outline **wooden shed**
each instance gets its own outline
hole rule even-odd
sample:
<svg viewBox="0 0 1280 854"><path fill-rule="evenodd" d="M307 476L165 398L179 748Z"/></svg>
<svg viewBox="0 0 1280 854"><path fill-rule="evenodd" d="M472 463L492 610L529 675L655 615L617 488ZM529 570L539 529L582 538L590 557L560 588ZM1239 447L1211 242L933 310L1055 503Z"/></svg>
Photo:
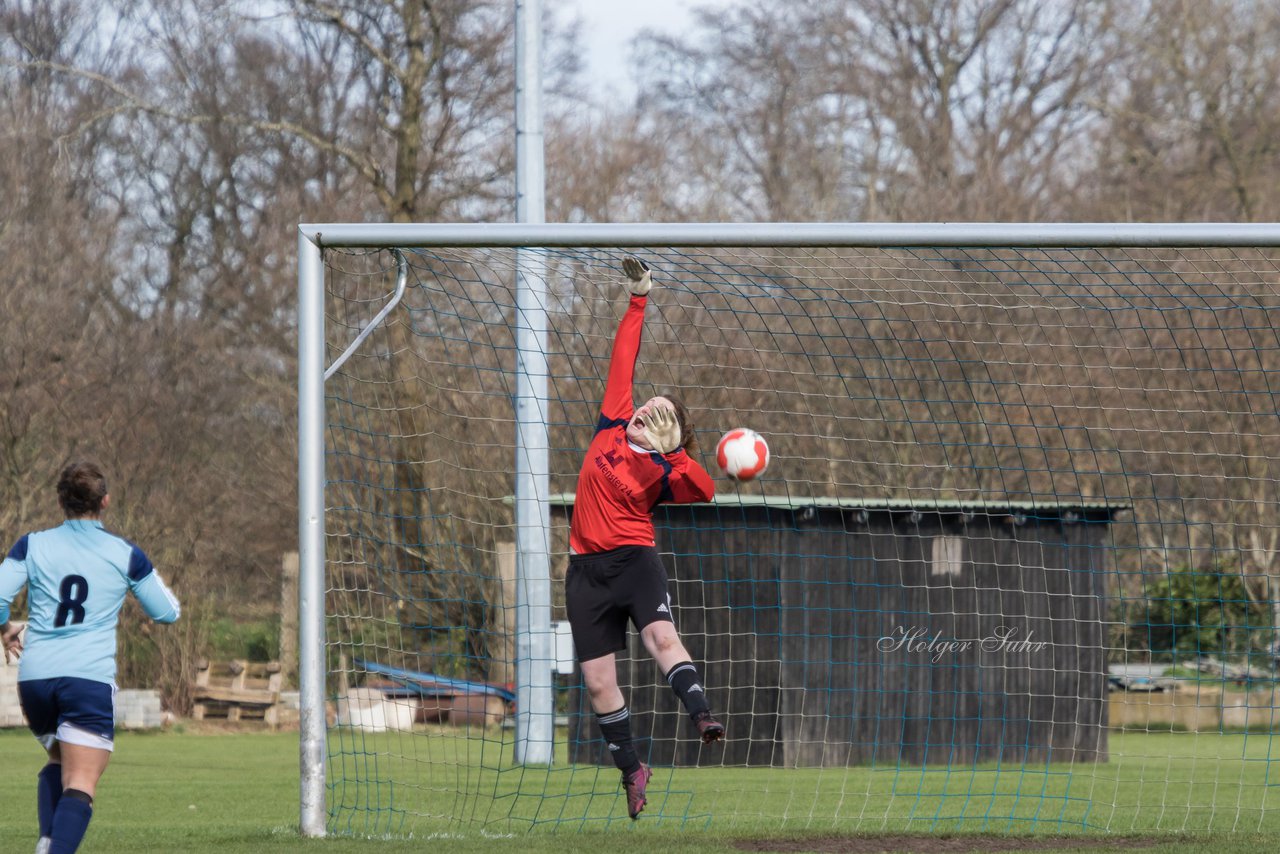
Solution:
<svg viewBox="0 0 1280 854"><path fill-rule="evenodd" d="M659 765L837 766L851 764L941 764L983 762L1106 761L1105 577L1109 524L1123 506L1103 504L928 502L727 496L711 504L661 507L655 517L658 544L671 575L677 627L703 673L713 707L728 726L725 744L703 748L678 703L634 632L618 662L642 759ZM570 761L609 764L579 679L570 691ZM559 496L554 505L571 513L572 496Z"/></svg>

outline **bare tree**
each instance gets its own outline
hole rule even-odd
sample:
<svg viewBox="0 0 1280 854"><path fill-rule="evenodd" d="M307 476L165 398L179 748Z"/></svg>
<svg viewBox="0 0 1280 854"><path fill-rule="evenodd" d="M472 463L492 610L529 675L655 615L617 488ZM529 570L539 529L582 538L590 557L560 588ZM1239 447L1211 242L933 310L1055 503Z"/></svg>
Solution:
<svg viewBox="0 0 1280 854"><path fill-rule="evenodd" d="M1116 48L1110 0L1077 0L1067 3L1027 0L870 0L856 4L823 0L804 0L781 8L771 3L750 4L723 21L706 14L694 38L647 38L644 65L648 75L637 109L654 111L656 126L675 130L665 135L680 179L697 190L683 210L698 213L717 204L722 218L775 219L966 219L1035 218L1053 215L1081 157L1079 134L1095 122L1106 70Z"/></svg>
<svg viewBox="0 0 1280 854"><path fill-rule="evenodd" d="M1096 120L1096 101L1115 48L1110 0L1072 0L1066 3L1043 0L870 0L859 12L840 15L851 32L848 87L870 99L875 119L874 144L878 161L892 167L875 176L884 185L883 210L890 218L983 220L1052 218L1057 210L1056 197L1079 154L1074 143L1081 131Z"/></svg>
<svg viewBox="0 0 1280 854"><path fill-rule="evenodd" d="M865 102L859 95L837 86L827 62L831 36L822 28L822 14L834 4L817 0L780 4L759 2L734 9L723 18L703 10L693 37L647 36L641 40L642 87L636 109L650 118L646 132L661 140L671 160L670 177L678 183L668 192L675 209L670 219L830 220L856 217L861 211L860 179L863 153L859 133L865 126Z"/></svg>
<svg viewBox="0 0 1280 854"><path fill-rule="evenodd" d="M597 115L579 113L555 117L550 124L546 155L548 220L574 222L670 221L684 217L677 162L669 155L666 133L660 124L630 109Z"/></svg>
<svg viewBox="0 0 1280 854"><path fill-rule="evenodd" d="M1280 95L1273 84L1280 69L1280 12L1273 4L1219 0L1179 3L1128 3L1128 13L1117 17L1116 30L1128 47L1110 75L1112 85L1106 102L1106 121L1091 138L1096 151L1082 182L1090 192L1081 200L1095 219L1116 217L1158 221L1179 220L1265 221L1277 219L1280 201L1274 189L1280 165L1277 132L1280 127Z"/></svg>

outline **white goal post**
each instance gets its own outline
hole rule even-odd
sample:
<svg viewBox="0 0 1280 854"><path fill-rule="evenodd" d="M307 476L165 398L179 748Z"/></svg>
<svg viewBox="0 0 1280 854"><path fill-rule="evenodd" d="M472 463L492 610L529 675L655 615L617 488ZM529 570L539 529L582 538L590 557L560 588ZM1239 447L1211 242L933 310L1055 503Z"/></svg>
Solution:
<svg viewBox="0 0 1280 854"><path fill-rule="evenodd" d="M327 833L326 780L326 712L328 672L325 631L326 573L326 372L337 366L327 364L324 254L327 250L465 248L500 248L504 250L694 248L818 249L948 247L983 250L1133 247L1156 248L1280 248L1280 224L1083 223L1079 224L975 223L850 224L828 223L692 224L375 224L329 223L298 226L298 409L300 732L300 824L304 836L323 836ZM517 611L516 762L549 764L554 716L550 686L554 644L546 524L554 497L547 485L546 430L541 422L546 406L544 295L527 289L540 287L540 267L531 263L532 274L516 276L521 284L516 318L517 436L530 437L545 447L517 448L511 464L516 476Z"/></svg>

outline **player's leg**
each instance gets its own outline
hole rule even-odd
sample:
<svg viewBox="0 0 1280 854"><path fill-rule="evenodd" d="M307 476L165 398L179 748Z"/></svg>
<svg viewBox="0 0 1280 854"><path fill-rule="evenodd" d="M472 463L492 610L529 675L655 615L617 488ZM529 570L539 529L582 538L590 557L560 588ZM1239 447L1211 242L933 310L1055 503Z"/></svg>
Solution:
<svg viewBox="0 0 1280 854"><path fill-rule="evenodd" d="M47 751L49 761L37 775L37 811L39 826L39 839L35 850L36 854L48 854L52 840L53 818L63 790L61 758L59 745L55 742Z"/></svg>
<svg viewBox="0 0 1280 854"><path fill-rule="evenodd" d="M665 620L657 620L644 627L641 631L641 638L647 651L665 675L681 664L689 662L691 656L679 636L673 622Z"/></svg>
<svg viewBox="0 0 1280 854"><path fill-rule="evenodd" d="M724 738L724 727L712 715L698 671L686 648L680 639L673 623L662 620L655 620L641 630L641 637L647 649L664 674L671 688L686 710L699 732L699 737L708 745Z"/></svg>
<svg viewBox="0 0 1280 854"><path fill-rule="evenodd" d="M93 798L96 794L97 785L108 764L112 754L111 750L98 747L90 747L79 744L63 743L61 747L62 757L64 796L72 789L78 790Z"/></svg>
<svg viewBox="0 0 1280 854"><path fill-rule="evenodd" d="M698 729L700 738L706 743L718 741L724 737L724 727L712 717L699 674L675 628L667 573L655 548L647 548L637 554L635 570L628 576L631 589L629 609L647 650L661 669L673 691Z"/></svg>
<svg viewBox="0 0 1280 854"><path fill-rule="evenodd" d="M64 789L54 815L49 854L74 854L86 832L92 817L92 805L98 782L110 759L111 751L98 747L90 747L63 741L61 745Z"/></svg>
<svg viewBox="0 0 1280 854"><path fill-rule="evenodd" d="M30 730L48 754L48 762L37 775L37 800L38 840L35 854L47 854L51 840L53 817L63 789L60 750L56 738L58 715L54 686L55 680L31 680L18 683L19 701Z"/></svg>
<svg viewBox="0 0 1280 854"><path fill-rule="evenodd" d="M585 687L593 710L598 715L617 709L626 703L618 685L616 666L616 656L612 653L589 660L580 662Z"/></svg>
<svg viewBox="0 0 1280 854"><path fill-rule="evenodd" d="M629 710L617 682L616 655L609 653L579 662L585 687L603 739L615 764L625 776L634 773L641 765L633 743Z"/></svg>
<svg viewBox="0 0 1280 854"><path fill-rule="evenodd" d="M619 569L616 550L599 555L572 556L566 578L566 608L586 690L604 740L616 764L625 774L634 771L639 764L631 740L629 712L617 681L616 652L625 648L627 614L616 606L614 580Z"/></svg>
<svg viewBox="0 0 1280 854"><path fill-rule="evenodd" d="M616 658L614 653L580 662L585 684L601 735L616 766L626 775L634 773L641 764L633 744L629 711L617 683Z"/></svg>
<svg viewBox="0 0 1280 854"><path fill-rule="evenodd" d="M584 682L603 739L615 765L622 772L622 783L627 792L628 812L632 819L636 819L647 803L646 788L652 772L639 758L634 746L629 712L617 682L616 655L609 654L580 662Z"/></svg>
<svg viewBox="0 0 1280 854"><path fill-rule="evenodd" d="M49 854L74 854L86 832L92 817L92 805L99 779L107 766L113 749L114 729L114 687L108 684L80 679L57 679L60 714L57 736L61 760L63 789L53 816Z"/></svg>
<svg viewBox="0 0 1280 854"><path fill-rule="evenodd" d="M635 820L646 803L646 786L651 773L638 757L633 743L629 710L617 682L616 652L625 648L627 614L615 604L618 553L611 552L604 555L572 556L566 579L566 607L586 690L604 742L615 765L622 773L622 782L627 792L629 815Z"/></svg>

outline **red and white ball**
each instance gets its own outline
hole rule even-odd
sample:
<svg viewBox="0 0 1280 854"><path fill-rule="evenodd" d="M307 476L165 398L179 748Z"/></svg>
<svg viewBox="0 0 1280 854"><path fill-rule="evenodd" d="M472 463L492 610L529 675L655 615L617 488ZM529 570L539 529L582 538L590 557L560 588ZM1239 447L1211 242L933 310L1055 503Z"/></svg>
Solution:
<svg viewBox="0 0 1280 854"><path fill-rule="evenodd" d="M729 431L719 440L716 450L716 458L718 466L730 478L739 481L750 481L763 473L769 464L770 452L765 439L759 434L749 428L736 428Z"/></svg>

